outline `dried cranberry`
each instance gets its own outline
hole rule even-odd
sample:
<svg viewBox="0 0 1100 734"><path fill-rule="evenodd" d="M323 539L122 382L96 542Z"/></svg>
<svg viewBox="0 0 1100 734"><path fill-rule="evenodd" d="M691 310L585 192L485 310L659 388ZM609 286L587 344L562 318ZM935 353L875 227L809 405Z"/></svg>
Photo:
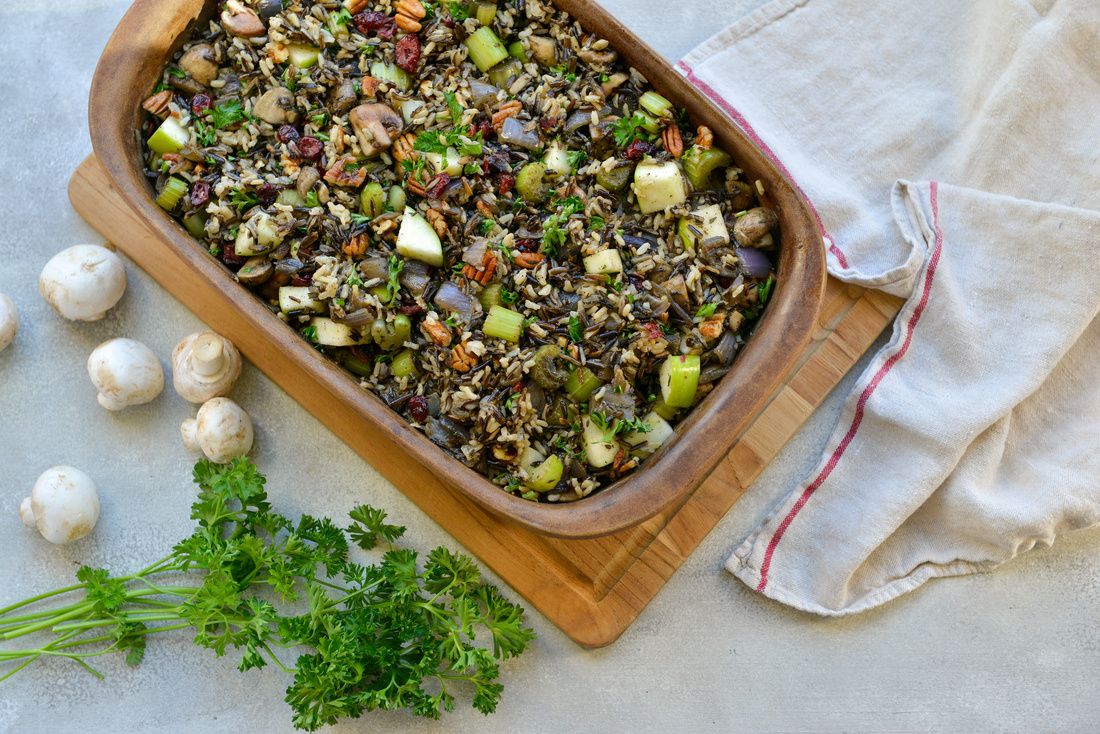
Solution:
<svg viewBox="0 0 1100 734"><path fill-rule="evenodd" d="M654 322L646 322L642 327L650 339L655 340L659 339L663 337L663 333L659 325Z"/></svg>
<svg viewBox="0 0 1100 734"><path fill-rule="evenodd" d="M196 208L204 207L209 202L211 190L210 184L205 181L200 180L193 183L190 193L190 201L192 206Z"/></svg>
<svg viewBox="0 0 1100 734"><path fill-rule="evenodd" d="M276 200L279 190L275 185L269 183L265 183L257 189L257 196L260 204L267 206L271 205Z"/></svg>
<svg viewBox="0 0 1100 734"><path fill-rule="evenodd" d="M528 238L523 238L516 241L516 247L519 251L528 253L535 252L539 249L539 244L536 240Z"/></svg>
<svg viewBox="0 0 1100 734"><path fill-rule="evenodd" d="M276 132L277 139L282 143L287 143L299 140L301 136L297 129L291 125L281 125Z"/></svg>
<svg viewBox="0 0 1100 734"><path fill-rule="evenodd" d="M290 285L300 287L312 285L312 274L307 274L303 275L294 275L291 279Z"/></svg>
<svg viewBox="0 0 1100 734"><path fill-rule="evenodd" d="M544 133L548 133L555 129L559 123L559 118L555 116L544 116L539 119L539 126Z"/></svg>
<svg viewBox="0 0 1100 734"><path fill-rule="evenodd" d="M224 247L222 254L222 261L233 270L237 269L245 262L245 258L236 255L234 248L231 243Z"/></svg>
<svg viewBox="0 0 1100 734"><path fill-rule="evenodd" d="M310 136L303 136L297 143L299 154L302 158L309 160L317 160L321 155L324 148L323 143L317 138Z"/></svg>
<svg viewBox="0 0 1100 734"><path fill-rule="evenodd" d="M455 28L456 22L451 14L448 12L442 14L440 20L442 24L448 28Z"/></svg>
<svg viewBox="0 0 1100 734"><path fill-rule="evenodd" d="M428 401L425 397L417 395L410 398L407 405L409 414L414 421L422 423L428 419L429 415L429 410Z"/></svg>
<svg viewBox="0 0 1100 734"><path fill-rule="evenodd" d="M363 12L355 15L352 19L359 32L366 35L373 31L380 37L387 40L392 38L396 31L395 19L381 12Z"/></svg>
<svg viewBox="0 0 1100 734"><path fill-rule="evenodd" d="M440 173L431 181L426 189L426 194L429 199L439 199L451 181L451 177L445 173Z"/></svg>
<svg viewBox="0 0 1100 734"><path fill-rule="evenodd" d="M476 127L476 131L481 133L484 141L490 139L495 132L490 119L486 118L479 121Z"/></svg>
<svg viewBox="0 0 1100 734"><path fill-rule="evenodd" d="M395 47L395 62L398 67L409 73L415 73L418 69L421 56L421 44L418 36L414 34L408 34L398 41Z"/></svg>
<svg viewBox="0 0 1100 734"><path fill-rule="evenodd" d="M629 144L624 152L624 157L632 161L639 161L647 155L654 153L656 149L654 145L645 141L640 140L636 140Z"/></svg>
<svg viewBox="0 0 1100 734"><path fill-rule="evenodd" d="M204 93L199 93L194 95L191 101L191 109L194 114L199 115L212 106L212 100L210 96Z"/></svg>
<svg viewBox="0 0 1100 734"><path fill-rule="evenodd" d="M515 176L510 173L501 173L498 180L498 190L500 195L504 196L510 193L515 188Z"/></svg>
<svg viewBox="0 0 1100 734"><path fill-rule="evenodd" d="M425 309L420 305L414 301L408 301L401 304L398 309L404 315L411 317L420 315L424 313Z"/></svg>

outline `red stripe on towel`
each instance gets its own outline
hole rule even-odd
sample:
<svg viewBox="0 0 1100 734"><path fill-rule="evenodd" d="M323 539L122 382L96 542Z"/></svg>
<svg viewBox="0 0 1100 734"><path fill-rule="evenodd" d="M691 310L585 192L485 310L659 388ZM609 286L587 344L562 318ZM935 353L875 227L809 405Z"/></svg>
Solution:
<svg viewBox="0 0 1100 734"><path fill-rule="evenodd" d="M849 265L843 253L835 243L825 227L818 211L783 163L742 114L705 82L698 77L690 66L681 60L676 66L685 73L686 78L733 118L746 134L787 178L809 206L822 235L828 242L828 248L842 268L848 269Z"/></svg>
<svg viewBox="0 0 1100 734"><path fill-rule="evenodd" d="M921 297L906 325L906 334L901 348L883 363L859 397L852 422L848 430L820 472L806 488L775 531L767 546L760 571L760 580L756 590L763 592L768 582L768 574L774 552L789 526L817 489L828 479L856 435L863 419L866 404L884 378L906 353L911 343L913 332L928 302L943 244L943 236L939 221L938 196L938 184L934 180L930 184L930 199L935 237L934 249L925 273Z"/></svg>

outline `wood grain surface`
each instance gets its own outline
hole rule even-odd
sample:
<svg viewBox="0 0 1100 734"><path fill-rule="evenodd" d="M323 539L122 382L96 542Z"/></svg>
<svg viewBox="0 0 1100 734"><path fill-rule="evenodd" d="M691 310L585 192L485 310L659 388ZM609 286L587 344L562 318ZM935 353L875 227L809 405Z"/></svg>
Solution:
<svg viewBox="0 0 1100 734"><path fill-rule="evenodd" d="M540 535L490 514L463 494L452 489L429 467L406 459L381 427L364 425L361 417L343 398L295 367L278 343L252 331L219 286L186 265L121 199L97 160L89 157L74 174L69 185L70 200L82 217L214 329L236 342L248 359L330 429L576 642L589 648L610 644L626 629L892 319L901 303L890 297L829 281L814 335L781 386L737 437L731 451L682 503L637 526L610 536L584 540L565 540Z"/></svg>

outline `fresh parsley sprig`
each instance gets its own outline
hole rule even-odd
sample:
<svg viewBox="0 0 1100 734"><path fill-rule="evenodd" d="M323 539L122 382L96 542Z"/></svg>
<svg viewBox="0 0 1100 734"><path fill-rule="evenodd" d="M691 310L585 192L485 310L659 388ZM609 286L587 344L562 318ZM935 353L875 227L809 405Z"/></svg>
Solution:
<svg viewBox="0 0 1100 734"><path fill-rule="evenodd" d="M113 577L104 569L84 567L77 572L77 584L0 608L0 639L8 641L52 634L53 640L23 649L0 649L0 664L13 666L0 681L38 660L68 659L101 678L89 661L104 654L120 653L132 666L141 662L149 636L190 628L196 644L221 656L237 650L241 672L273 665L293 677L285 695L295 727L309 731L377 709L405 709L432 719L454 708L457 692L472 691L472 706L485 714L494 711L502 694L498 663L523 652L535 635L523 622L523 610L482 579L473 560L439 546L422 562L414 550L394 546L406 529L388 522L384 511L365 505L353 509L346 529L329 519L303 516L296 522L274 511L268 499L264 477L248 459L237 459L224 466L201 460L193 470L199 494L191 509L196 528L164 558L134 574ZM370 551L379 543L387 548L376 563L352 561L351 545ZM52 610L27 611L50 601L61 606Z"/></svg>

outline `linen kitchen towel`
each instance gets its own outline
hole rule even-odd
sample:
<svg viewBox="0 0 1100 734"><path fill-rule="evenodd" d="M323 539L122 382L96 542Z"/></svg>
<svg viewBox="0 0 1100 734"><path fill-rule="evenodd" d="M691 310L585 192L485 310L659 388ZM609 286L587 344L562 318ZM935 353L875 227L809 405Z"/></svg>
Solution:
<svg viewBox="0 0 1100 734"><path fill-rule="evenodd" d="M826 615L851 614L883 603L933 578L987 570L1066 531L1100 523L1100 9L1095 0L923 0L775 0L699 47L677 65L683 74L717 103L790 175L816 209L832 276L907 298L891 337L854 386L819 465L783 498L729 559L727 569L760 592L799 609Z"/></svg>

